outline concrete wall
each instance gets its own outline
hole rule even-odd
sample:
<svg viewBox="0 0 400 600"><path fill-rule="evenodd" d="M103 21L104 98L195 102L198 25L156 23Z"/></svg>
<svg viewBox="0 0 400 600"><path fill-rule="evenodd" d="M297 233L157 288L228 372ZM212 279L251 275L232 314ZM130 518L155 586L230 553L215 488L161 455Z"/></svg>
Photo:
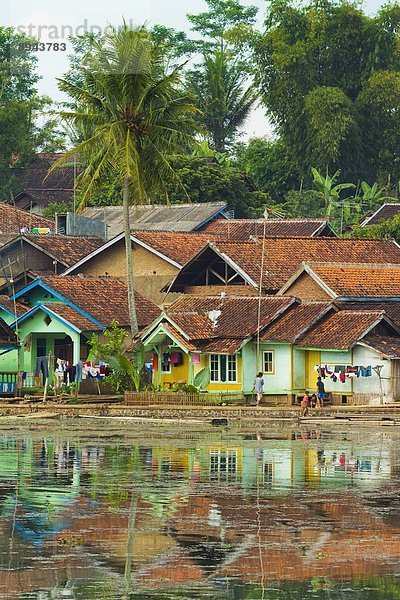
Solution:
<svg viewBox="0 0 400 600"><path fill-rule="evenodd" d="M299 277L290 287L285 293L285 295L290 296L295 296L303 300L310 301L314 300L327 301L331 300L331 297L312 279L308 273L302 273Z"/></svg>
<svg viewBox="0 0 400 600"><path fill-rule="evenodd" d="M159 306L163 304L165 296L165 292L160 292L160 289L174 278L178 272L177 268L171 264L140 246L134 245L133 252L133 262L134 282L135 288L139 293ZM110 276L117 277L122 279L126 279L126 266L125 247L124 240L120 240L108 249L97 255L81 266L77 272L81 273L88 276ZM178 296L178 294L169 294L167 298L168 303L173 302Z"/></svg>

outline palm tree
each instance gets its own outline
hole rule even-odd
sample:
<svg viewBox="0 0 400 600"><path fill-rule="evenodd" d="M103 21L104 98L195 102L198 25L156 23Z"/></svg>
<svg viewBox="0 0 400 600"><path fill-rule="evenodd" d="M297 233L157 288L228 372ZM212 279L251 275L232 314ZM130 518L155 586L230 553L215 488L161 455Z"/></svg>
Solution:
<svg viewBox="0 0 400 600"><path fill-rule="evenodd" d="M193 141L191 134L192 116L196 111L187 94L182 92L180 86L180 69L165 74L162 53L145 28L132 29L125 24L117 29L111 28L102 42L94 41L91 51L82 62L82 84L59 79L59 86L75 103L78 109L60 113L63 119L80 130L90 132L89 137L67 153L53 168L60 166L73 157L79 157L85 166L77 179L77 186L81 185L83 191L81 207L96 193L104 179L110 177L119 181L123 191L123 206L128 297L132 338L136 335L138 328L135 305L132 265L129 206L148 203L152 198L163 196L167 198L166 183L174 178L178 180L167 158L178 150L191 145Z"/></svg>
<svg viewBox="0 0 400 600"><path fill-rule="evenodd" d="M325 215L329 218L334 204L340 201L340 191L356 187L353 183L346 183L338 184L336 183L340 175L340 170L336 171L333 176L329 176L328 169L324 178L318 170L312 167L311 171L313 178L313 183L320 196L324 200L325 208Z"/></svg>
<svg viewBox="0 0 400 600"><path fill-rule="evenodd" d="M205 55L203 64L201 68L191 72L188 77L190 87L193 91L197 99L197 104L201 112L200 120L205 129L212 147L217 152L225 152L226 148L234 141L240 129L244 124L257 99L257 94L253 85L246 87L247 74L242 68L240 63L232 59L226 50L219 50L210 55Z"/></svg>

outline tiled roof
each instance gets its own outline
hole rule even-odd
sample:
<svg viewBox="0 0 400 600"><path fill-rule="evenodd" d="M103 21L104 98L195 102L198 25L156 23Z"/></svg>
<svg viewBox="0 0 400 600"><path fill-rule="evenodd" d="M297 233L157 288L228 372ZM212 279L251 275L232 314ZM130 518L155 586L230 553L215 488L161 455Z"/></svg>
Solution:
<svg viewBox="0 0 400 600"><path fill-rule="evenodd" d="M210 239L215 239L215 235L213 236L201 234L189 233L178 233L151 231L132 231L132 235L139 240L156 251L173 260L181 265L183 265L195 256L201 249L205 247Z"/></svg>
<svg viewBox="0 0 400 600"><path fill-rule="evenodd" d="M243 340L239 339L221 338L217 339L197 342L196 349L204 353L220 353L232 355L236 353L239 350Z"/></svg>
<svg viewBox="0 0 400 600"><path fill-rule="evenodd" d="M261 341L295 342L301 335L328 312L332 304L324 302L304 302L301 304L293 304L286 312L263 331L260 337Z"/></svg>
<svg viewBox="0 0 400 600"><path fill-rule="evenodd" d="M108 326L113 320L117 320L120 326L128 326L130 322L127 297L127 285L120 280L112 277L85 277L73 276L59 277L53 276L51 277L41 277L41 281L104 325ZM137 316L139 328L147 326L160 314L160 310L151 302L136 292L135 295Z"/></svg>
<svg viewBox="0 0 400 600"><path fill-rule="evenodd" d="M17 339L16 334L7 324L1 317L0 319L0 348L18 347L18 343Z"/></svg>
<svg viewBox="0 0 400 600"><path fill-rule="evenodd" d="M258 285L260 278L262 259L262 250L264 245L264 262L265 270L263 278L263 286L265 290L276 291L291 277L300 266L302 262L336 262L344 259L350 263L387 263L400 264L400 248L393 240L370 239L320 238L268 238L264 242L234 243L211 242L212 246L220 253L224 254L240 267Z"/></svg>
<svg viewBox="0 0 400 600"><path fill-rule="evenodd" d="M14 315L16 313L18 317L24 314L29 308L25 305L16 301L10 300L7 295L0 295L0 308L3 307Z"/></svg>
<svg viewBox="0 0 400 600"><path fill-rule="evenodd" d="M258 327L259 297L230 297L223 299L213 296L188 296L182 295L169 308L167 312L171 318L190 338L205 341L227 338L243 340L255 333ZM287 309L295 301L290 297L263 297L261 301L260 326L264 327L272 320ZM221 314L217 320L217 325L213 326L212 322L208 315L212 310L220 310Z"/></svg>
<svg viewBox="0 0 400 600"><path fill-rule="evenodd" d="M55 161L61 158L63 154L57 153L38 153L27 167L14 167L11 171L14 178L13 188L16 194L23 191L28 193L42 206L47 206L50 202L59 201L69 201L73 198L74 178L74 166L71 164L60 169L56 169L52 173L48 175L48 171Z"/></svg>
<svg viewBox="0 0 400 600"><path fill-rule="evenodd" d="M82 332L89 331L94 331L99 328L91 321L82 315L74 309L66 304L53 302L55 303L41 303L46 307L53 312L57 314L62 318L74 325Z"/></svg>
<svg viewBox="0 0 400 600"><path fill-rule="evenodd" d="M72 204L74 193L74 189L43 189L25 188L15 195L15 201L19 207L25 210L29 210L31 203L39 205L41 207L46 207L52 203L61 203Z"/></svg>
<svg viewBox="0 0 400 600"><path fill-rule="evenodd" d="M361 225L363 226L370 225L374 225L384 220L388 220L394 218L400 211L400 203L384 203L378 210L369 217L365 218Z"/></svg>
<svg viewBox="0 0 400 600"><path fill-rule="evenodd" d="M384 311L389 318L396 326L400 328L400 301L372 302L353 301L351 302L334 302L341 310L346 310L357 311L361 310L374 311Z"/></svg>
<svg viewBox="0 0 400 600"><path fill-rule="evenodd" d="M202 232L215 235L223 235L225 241L247 241L252 237L271 237L297 237L327 235L334 235L326 219L299 219L287 220L271 219L267 220L263 219L221 219L207 223L201 230Z"/></svg>
<svg viewBox="0 0 400 600"><path fill-rule="evenodd" d="M356 298L356 297L375 298L391 298L400 296L400 264L354 264L332 263L308 263L311 270L334 292L337 297Z"/></svg>
<svg viewBox="0 0 400 600"><path fill-rule="evenodd" d="M384 313L377 311L354 311L344 310L332 314L319 323L301 338L297 343L299 347L348 350L360 339L364 336L371 327L383 318Z"/></svg>
<svg viewBox="0 0 400 600"><path fill-rule="evenodd" d="M104 240L98 237L69 236L61 235L25 235L24 237L29 241L51 255L57 260L65 265L70 266L74 264L104 244Z"/></svg>
<svg viewBox="0 0 400 600"><path fill-rule="evenodd" d="M55 223L51 220L6 204L0 204L0 234L18 234L21 228L34 228L38 227L45 228L49 228L53 232L55 228Z"/></svg>
<svg viewBox="0 0 400 600"><path fill-rule="evenodd" d="M162 205L155 204L132 207L130 210L130 218L131 228L143 230L187 232L194 231L204 224L218 215L227 207L226 203L222 202L209 203ZM87 208L82 212L82 216L93 219L99 219L104 221L108 227L108 237L111 238L116 236L123 231L123 217L122 206L108 206L106 207L91 207Z"/></svg>
<svg viewBox="0 0 400 600"><path fill-rule="evenodd" d="M361 340L374 349L378 352L388 357L395 358L400 358L400 337L390 336L384 336L377 334L369 334Z"/></svg>

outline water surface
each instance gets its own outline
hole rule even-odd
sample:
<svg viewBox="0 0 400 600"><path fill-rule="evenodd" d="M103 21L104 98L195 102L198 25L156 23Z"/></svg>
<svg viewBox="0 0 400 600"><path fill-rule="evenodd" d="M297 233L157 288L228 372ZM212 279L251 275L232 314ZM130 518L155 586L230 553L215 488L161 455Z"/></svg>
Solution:
<svg viewBox="0 0 400 600"><path fill-rule="evenodd" d="M117 421L79 419L39 422L29 426L24 422L0 422L0 599L176 599L263 599L267 600L340 599L380 600L400 598L400 432L394 428L358 428L354 425L310 429L269 424L261 428L221 429L199 424L175 425L123 423Z"/></svg>

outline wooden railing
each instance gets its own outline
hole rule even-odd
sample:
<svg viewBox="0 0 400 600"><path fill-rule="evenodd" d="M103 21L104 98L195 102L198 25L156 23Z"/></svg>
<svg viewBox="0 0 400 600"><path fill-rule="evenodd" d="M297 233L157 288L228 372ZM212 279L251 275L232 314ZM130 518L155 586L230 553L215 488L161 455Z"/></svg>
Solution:
<svg viewBox="0 0 400 600"><path fill-rule="evenodd" d="M245 399L242 393L219 392L207 393L196 393L174 392L162 391L156 392L152 391L134 392L125 391L125 403L137 405L168 405L191 406L207 406L229 404L245 404Z"/></svg>

